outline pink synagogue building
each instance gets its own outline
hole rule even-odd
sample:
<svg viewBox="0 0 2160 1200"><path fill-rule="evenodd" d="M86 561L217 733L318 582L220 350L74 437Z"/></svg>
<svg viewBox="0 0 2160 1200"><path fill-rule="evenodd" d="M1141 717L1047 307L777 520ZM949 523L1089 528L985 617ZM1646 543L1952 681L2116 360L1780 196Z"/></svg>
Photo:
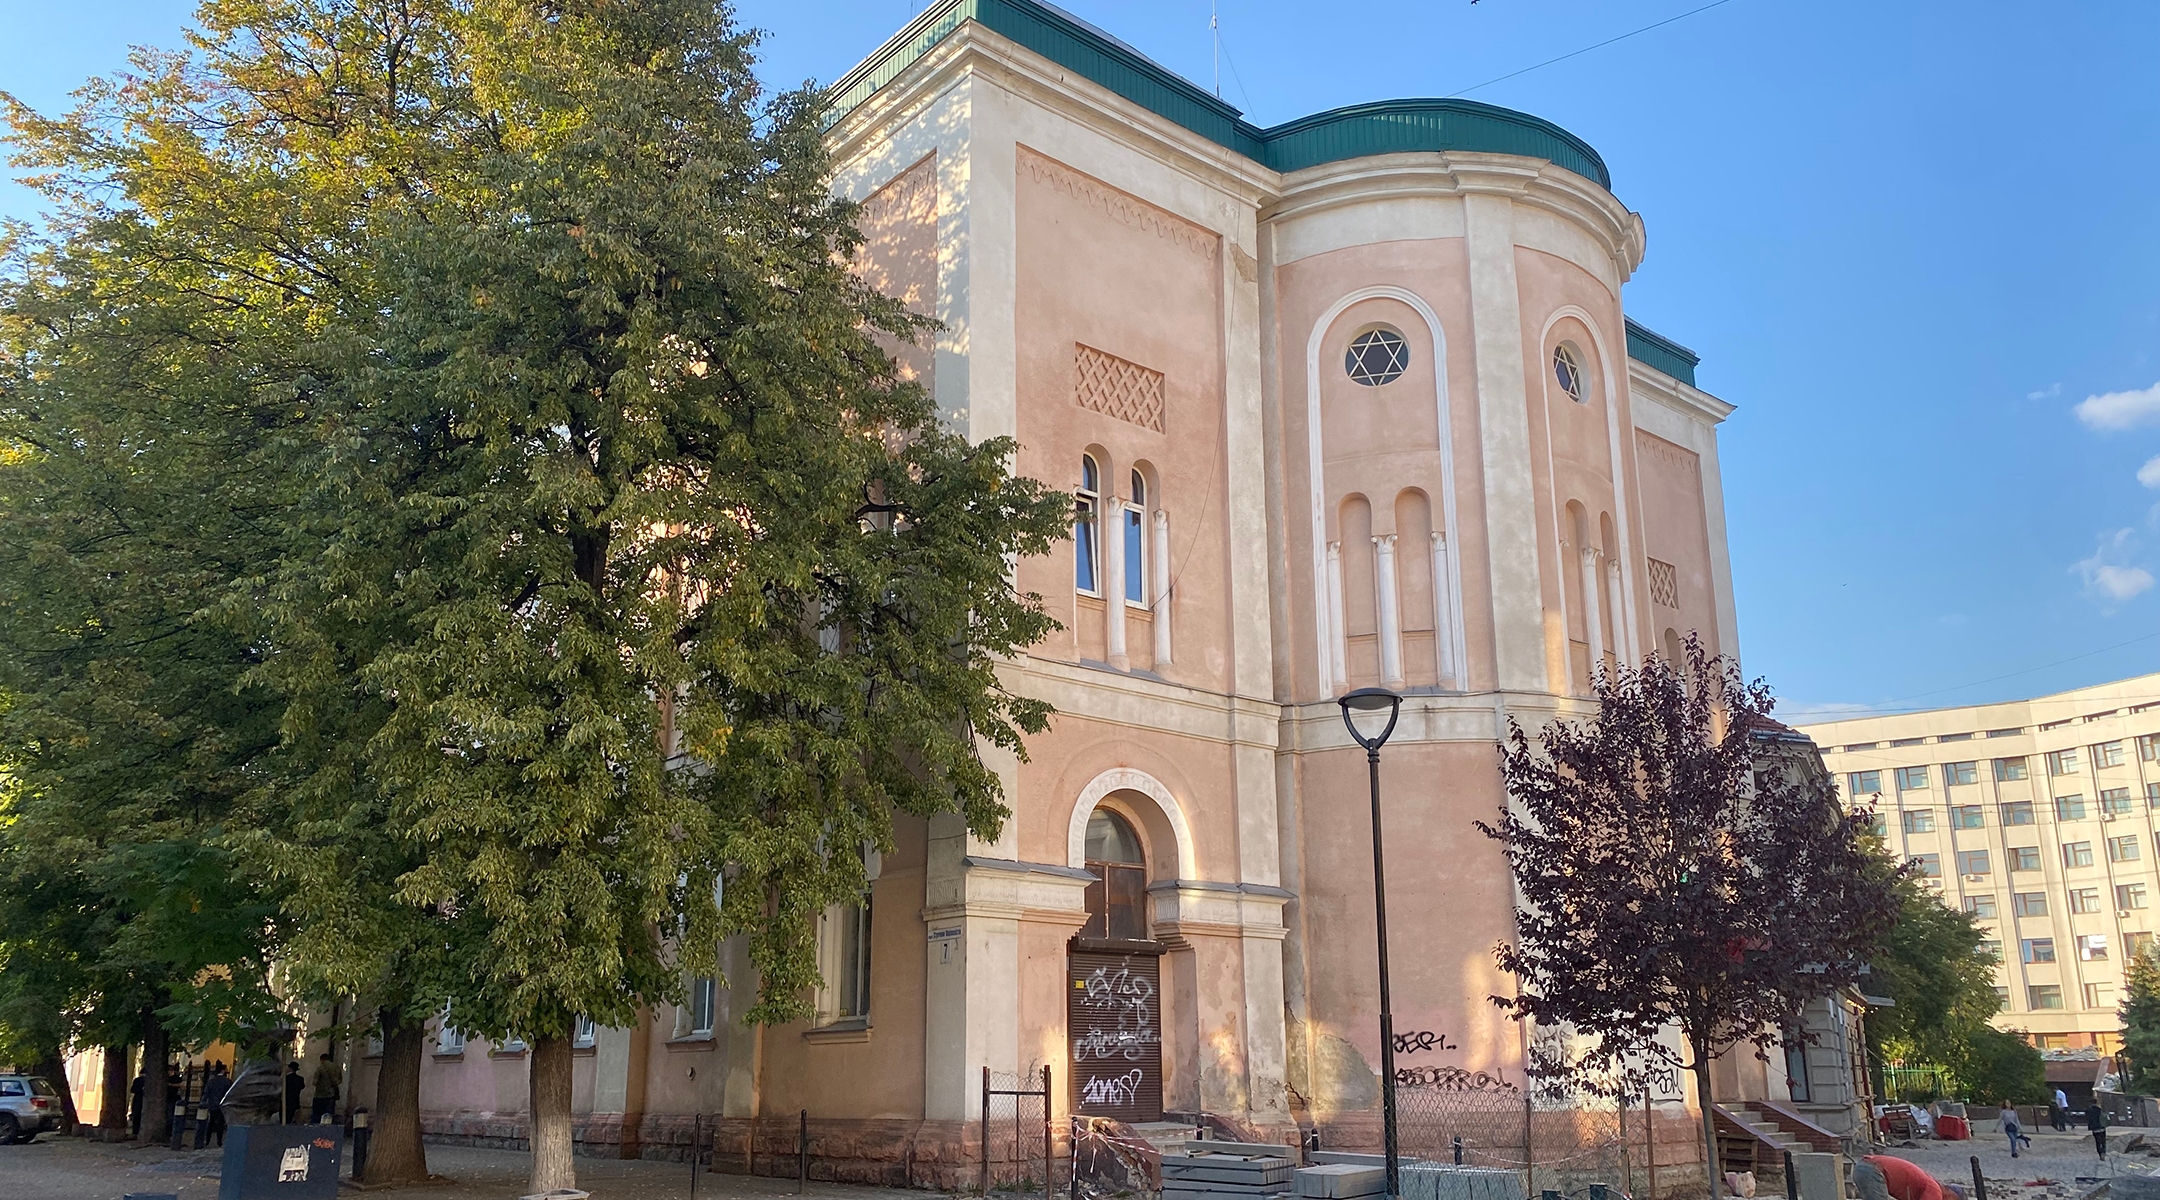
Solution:
<svg viewBox="0 0 2160 1200"><path fill-rule="evenodd" d="M688 1004L579 1039L575 1100L587 1153L679 1155L695 1124L734 1162L762 1120L761 1169L790 1173L805 1111L819 1176L925 1184L970 1181L984 1075L1052 1079L1053 1117L1204 1121L1227 1133L1355 1148L1380 1141L1370 828L1363 753L1349 741L1334 698L1370 684L1408 696L1384 758L1394 1003L1405 1080L1502 1090L1520 1083L1529 1038L1488 1000L1511 989L1491 953L1511 933L1512 887L1500 852L1471 827L1503 804L1495 745L1504 723L1584 714L1590 666L1670 651L1692 633L1716 653L1738 649L1716 435L1732 406L1694 386L1695 355L1627 319L1621 290L1645 254L1644 221L1616 198L1598 153L1565 130L1526 114L1461 100L1384 100L1264 128L1095 27L1035 0L940 0L832 87L836 188L862 203L862 271L943 326L930 342L893 351L970 437L1015 437L1019 472L1079 495L1075 540L1016 569L1065 629L1008 667L1013 684L1059 712L1026 761L998 763L1014 814L995 843L968 837L957 819L903 820L864 903L825 914L815 1022L744 1028L755 977L739 944L723 947L727 981L691 980ZM443 1029L423 1066L422 1099L432 1133L487 1141L522 1136L523 1052ZM1741 1055L1721 1068L1719 1102L1804 1099L1786 1072ZM1665 1166L1698 1163L1684 1079L1661 1098ZM370 1103L375 1067L355 1046L349 1102Z"/></svg>

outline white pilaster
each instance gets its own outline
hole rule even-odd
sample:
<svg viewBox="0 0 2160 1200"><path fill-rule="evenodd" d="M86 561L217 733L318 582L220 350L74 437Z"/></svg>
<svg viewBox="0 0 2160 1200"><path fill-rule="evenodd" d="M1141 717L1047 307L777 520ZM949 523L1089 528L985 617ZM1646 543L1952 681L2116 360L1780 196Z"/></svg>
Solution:
<svg viewBox="0 0 2160 1200"><path fill-rule="evenodd" d="M1464 197L1483 477L1485 483L1496 683L1501 690L1539 692L1549 690L1546 659L1536 498L1531 464L1520 294L1516 274L1512 200L1507 196L1478 194Z"/></svg>
<svg viewBox="0 0 2160 1200"><path fill-rule="evenodd" d="M1615 655L1622 660L1620 666L1638 666L1640 656L1635 647L1630 605L1626 601L1628 594L1624 589L1621 559L1615 558L1605 563L1605 594L1614 607L1613 619L1615 630Z"/></svg>
<svg viewBox="0 0 2160 1200"><path fill-rule="evenodd" d="M1455 590L1450 553L1446 535L1438 530L1430 534L1432 565L1436 676L1441 687L1466 690L1467 686L1459 674L1459 665L1454 658L1454 640L1451 634L1455 627L1451 598Z"/></svg>
<svg viewBox="0 0 2160 1200"><path fill-rule="evenodd" d="M1376 613L1379 636L1380 669L1383 686L1399 690L1403 685L1401 624L1396 582L1395 534L1373 536L1375 560Z"/></svg>
<svg viewBox="0 0 2160 1200"><path fill-rule="evenodd" d="M1172 663L1170 556L1167 512L1158 508L1153 514L1153 539L1152 550L1154 585L1151 608L1153 616L1153 658L1155 667L1159 669Z"/></svg>
<svg viewBox="0 0 2160 1200"><path fill-rule="evenodd" d="M1328 661L1334 691L1339 691L1347 683L1346 636L1343 619L1344 609L1341 546L1339 541L1329 541L1326 546L1329 628Z"/></svg>
<svg viewBox="0 0 2160 1200"><path fill-rule="evenodd" d="M1108 665L1121 670L1129 668L1126 636L1125 525L1125 508L1112 499L1106 486L1102 507L1101 523L1104 547L1103 594L1105 608L1105 651Z"/></svg>
<svg viewBox="0 0 2160 1200"><path fill-rule="evenodd" d="M1593 682L1604 661L1605 643L1602 622L1603 606L1600 595L1600 582L1603 572L1601 552L1591 547L1583 547L1580 551L1581 573L1584 592L1584 617L1590 656L1588 674Z"/></svg>

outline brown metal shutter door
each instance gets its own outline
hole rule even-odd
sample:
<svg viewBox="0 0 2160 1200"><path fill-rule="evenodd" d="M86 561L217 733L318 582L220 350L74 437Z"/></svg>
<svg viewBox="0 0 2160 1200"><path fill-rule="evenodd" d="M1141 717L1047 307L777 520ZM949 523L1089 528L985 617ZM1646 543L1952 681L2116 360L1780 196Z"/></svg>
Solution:
<svg viewBox="0 0 2160 1200"><path fill-rule="evenodd" d="M1162 1070L1159 959L1156 955L1074 950L1070 953L1068 1020L1074 1112L1135 1123L1162 1119Z"/></svg>

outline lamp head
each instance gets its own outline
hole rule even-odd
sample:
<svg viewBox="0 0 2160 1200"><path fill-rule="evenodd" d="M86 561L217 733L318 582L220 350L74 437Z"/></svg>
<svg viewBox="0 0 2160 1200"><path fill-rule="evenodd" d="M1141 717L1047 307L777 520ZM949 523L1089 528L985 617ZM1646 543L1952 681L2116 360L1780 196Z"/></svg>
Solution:
<svg viewBox="0 0 2160 1200"><path fill-rule="evenodd" d="M1338 698L1345 724L1354 740L1363 748L1376 752L1390 737L1398 719L1401 697L1385 688L1369 687L1355 690Z"/></svg>

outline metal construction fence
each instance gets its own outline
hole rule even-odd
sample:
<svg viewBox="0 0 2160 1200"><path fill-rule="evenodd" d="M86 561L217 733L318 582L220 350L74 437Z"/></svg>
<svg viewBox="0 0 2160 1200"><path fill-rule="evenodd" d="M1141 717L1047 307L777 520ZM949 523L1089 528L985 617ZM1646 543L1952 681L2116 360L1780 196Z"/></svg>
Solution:
<svg viewBox="0 0 2160 1200"><path fill-rule="evenodd" d="M986 1196L994 1189L1048 1196L1053 1188L1053 1143L1050 1124L1051 1072L1047 1065L1034 1072L1002 1073L984 1067L982 1080L980 1189Z"/></svg>
<svg viewBox="0 0 2160 1200"><path fill-rule="evenodd" d="M1635 1196L1638 1184L1655 1180L1655 1161L1650 1142L1651 1128L1642 1105L1584 1096L1557 1102L1531 1101L1515 1087L1467 1088L1414 1084L1397 1088L1399 1142L1403 1153L1439 1162L1513 1170L1522 1174L1525 1194L1533 1197L1547 1190L1569 1195L1599 1184Z"/></svg>

